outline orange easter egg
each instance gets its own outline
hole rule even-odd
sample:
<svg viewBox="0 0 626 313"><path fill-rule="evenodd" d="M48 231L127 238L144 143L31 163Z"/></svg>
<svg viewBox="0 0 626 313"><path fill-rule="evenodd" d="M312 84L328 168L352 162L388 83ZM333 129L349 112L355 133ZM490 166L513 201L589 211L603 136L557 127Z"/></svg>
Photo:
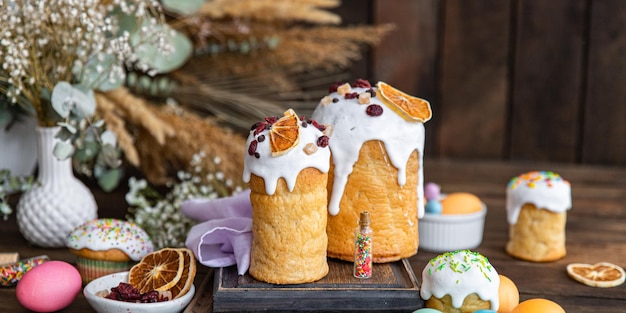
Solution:
<svg viewBox="0 0 626 313"><path fill-rule="evenodd" d="M539 312L544 313L565 313L565 310L561 306L554 302L546 299L537 298L531 299L521 302L511 313L535 313Z"/></svg>
<svg viewBox="0 0 626 313"><path fill-rule="evenodd" d="M466 214L478 212L482 209L482 202L478 197L473 194L464 192L454 193L448 194L445 198L441 200L442 210L442 214Z"/></svg>
<svg viewBox="0 0 626 313"><path fill-rule="evenodd" d="M519 305L519 292L514 282L507 277L500 274L499 276L500 280L499 293L499 306L498 313L511 313L515 307Z"/></svg>

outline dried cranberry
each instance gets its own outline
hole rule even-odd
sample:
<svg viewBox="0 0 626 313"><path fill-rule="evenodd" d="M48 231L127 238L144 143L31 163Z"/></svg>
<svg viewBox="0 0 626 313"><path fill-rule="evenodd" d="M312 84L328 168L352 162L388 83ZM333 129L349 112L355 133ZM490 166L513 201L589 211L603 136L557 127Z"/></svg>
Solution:
<svg viewBox="0 0 626 313"><path fill-rule="evenodd" d="M322 136L317 139L317 145L320 147L324 148L328 146L329 142L329 137L327 136Z"/></svg>
<svg viewBox="0 0 626 313"><path fill-rule="evenodd" d="M366 109L366 114L370 116L379 116L383 114L383 109L380 105L372 104L370 105L368 105Z"/></svg>
<svg viewBox="0 0 626 313"><path fill-rule="evenodd" d="M267 117L266 116L265 121L271 125L277 122L279 118L277 117Z"/></svg>
<svg viewBox="0 0 626 313"><path fill-rule="evenodd" d="M318 129L318 130L323 131L327 128L324 125L320 124L316 121L315 120L311 120L312 125Z"/></svg>
<svg viewBox="0 0 626 313"><path fill-rule="evenodd" d="M339 86L343 85L344 83L340 81L336 82L330 85L329 89L329 93L336 92Z"/></svg>
<svg viewBox="0 0 626 313"><path fill-rule="evenodd" d="M264 122L260 122L255 124L254 134L255 136L262 132L263 131L268 127L268 123Z"/></svg>
<svg viewBox="0 0 626 313"><path fill-rule="evenodd" d="M304 120L301 124L302 127L305 128L307 127L309 123L308 123L305 121Z"/></svg>
<svg viewBox="0 0 626 313"><path fill-rule="evenodd" d="M251 141L249 146L248 149L248 154L250 155L254 155L256 151L258 143L257 140L252 140L254 141Z"/></svg>
<svg viewBox="0 0 626 313"><path fill-rule="evenodd" d="M357 92L354 92L350 93L346 93L344 96L345 99L353 99L358 98L358 94Z"/></svg>
<svg viewBox="0 0 626 313"><path fill-rule="evenodd" d="M258 142L263 142L265 139L265 135L260 135L257 139Z"/></svg>
<svg viewBox="0 0 626 313"><path fill-rule="evenodd" d="M371 85L369 81L364 79L356 79L355 84L354 82L353 87L370 88L371 88Z"/></svg>
<svg viewBox="0 0 626 313"><path fill-rule="evenodd" d="M142 295L140 301L143 303L154 303L159 302L160 299L159 294L157 291L153 290L151 291L149 291Z"/></svg>

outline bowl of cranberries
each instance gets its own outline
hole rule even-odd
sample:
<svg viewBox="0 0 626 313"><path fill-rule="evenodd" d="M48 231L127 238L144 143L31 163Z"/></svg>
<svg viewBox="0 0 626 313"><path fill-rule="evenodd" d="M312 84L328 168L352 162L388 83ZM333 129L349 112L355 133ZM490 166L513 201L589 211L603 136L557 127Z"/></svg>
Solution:
<svg viewBox="0 0 626 313"><path fill-rule="evenodd" d="M145 293L141 293L134 287L128 283L128 272L120 272L101 277L92 281L84 287L83 293L87 301L96 312L101 313L173 313L182 312L191 301L195 292L194 286L184 295L170 301L168 292L149 291Z"/></svg>

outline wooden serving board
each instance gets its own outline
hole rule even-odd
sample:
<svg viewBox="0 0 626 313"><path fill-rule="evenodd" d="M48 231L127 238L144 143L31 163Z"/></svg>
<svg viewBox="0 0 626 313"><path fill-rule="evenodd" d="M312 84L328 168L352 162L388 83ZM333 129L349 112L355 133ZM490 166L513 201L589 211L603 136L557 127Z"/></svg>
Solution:
<svg viewBox="0 0 626 313"><path fill-rule="evenodd" d="M374 312L393 311L410 312L424 306L419 294L419 284L407 259L391 263L381 264L374 264L372 277L368 279L357 279L352 276L352 263L334 259L328 259L329 274L321 280L311 283L292 285L275 285L258 281L247 274L242 276L238 275L234 266L215 270L213 290L202 290L198 292L209 293L207 297L212 297L213 312L256 312L261 311L298 312L302 311L327 312L370 311Z"/></svg>

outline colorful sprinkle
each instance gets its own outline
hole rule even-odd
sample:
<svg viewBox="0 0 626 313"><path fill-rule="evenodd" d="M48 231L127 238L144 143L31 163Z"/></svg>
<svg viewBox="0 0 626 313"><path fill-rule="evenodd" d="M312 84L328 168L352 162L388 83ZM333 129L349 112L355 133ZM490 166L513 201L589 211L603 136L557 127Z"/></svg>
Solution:
<svg viewBox="0 0 626 313"><path fill-rule="evenodd" d="M39 265L40 265L49 260L48 256L44 255L21 260L14 263L7 264L0 267L0 285L7 287L15 286L26 272Z"/></svg>

